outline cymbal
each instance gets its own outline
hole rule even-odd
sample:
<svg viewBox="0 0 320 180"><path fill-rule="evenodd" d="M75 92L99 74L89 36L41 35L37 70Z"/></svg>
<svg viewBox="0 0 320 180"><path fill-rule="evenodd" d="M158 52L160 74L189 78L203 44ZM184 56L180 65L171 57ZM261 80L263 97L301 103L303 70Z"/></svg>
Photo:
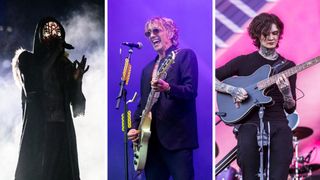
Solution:
<svg viewBox="0 0 320 180"><path fill-rule="evenodd" d="M313 130L311 128L299 126L300 127L298 127L294 130L293 131L293 136L296 136L298 140L304 139L304 138L308 137L313 134Z"/></svg>
<svg viewBox="0 0 320 180"><path fill-rule="evenodd" d="M320 164L308 164L303 166L302 166L298 168L298 174L304 174L309 172L310 171L312 172L317 170L320 169ZM293 167L289 169L289 173L292 174L296 173L295 172L295 168Z"/></svg>
<svg viewBox="0 0 320 180"><path fill-rule="evenodd" d="M320 169L320 164L309 164L305 166L310 170L315 171L319 169Z"/></svg>

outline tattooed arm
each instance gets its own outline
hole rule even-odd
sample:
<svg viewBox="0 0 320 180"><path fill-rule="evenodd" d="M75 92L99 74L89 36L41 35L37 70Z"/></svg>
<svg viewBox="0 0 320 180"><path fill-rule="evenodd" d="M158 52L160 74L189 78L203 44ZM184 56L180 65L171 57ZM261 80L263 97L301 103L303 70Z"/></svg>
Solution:
<svg viewBox="0 0 320 180"><path fill-rule="evenodd" d="M289 109L293 108L296 104L296 102L293 97L291 89L290 84L287 78L284 75L280 77L279 78L276 82L277 85L279 89L283 96L284 101L284 105L283 103L285 109Z"/></svg>
<svg viewBox="0 0 320 180"><path fill-rule="evenodd" d="M227 93L231 95L234 99L235 102L237 103L241 102L247 98L248 96L247 92L243 88L239 87L235 87L231 85L224 83L220 81L216 78L215 85L215 90L223 93Z"/></svg>
<svg viewBox="0 0 320 180"><path fill-rule="evenodd" d="M216 86L215 85L215 90L220 92L225 93L231 94L232 92L235 88L236 87L223 83L216 78L215 84Z"/></svg>

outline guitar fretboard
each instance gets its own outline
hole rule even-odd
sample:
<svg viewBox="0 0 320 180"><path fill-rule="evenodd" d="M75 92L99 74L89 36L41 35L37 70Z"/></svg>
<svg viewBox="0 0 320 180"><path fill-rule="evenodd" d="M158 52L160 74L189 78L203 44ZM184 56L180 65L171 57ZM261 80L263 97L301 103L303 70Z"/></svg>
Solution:
<svg viewBox="0 0 320 180"><path fill-rule="evenodd" d="M139 125L139 128L140 130L143 123L144 118L145 119L144 117L150 112L153 106L157 101L160 94L160 92L157 92L152 89L151 90L148 97L147 102L142 115L141 121Z"/></svg>
<svg viewBox="0 0 320 180"><path fill-rule="evenodd" d="M319 56L317 57L312 59L306 62L288 69L279 73L279 74L274 75L257 83L257 86L259 90L265 89L266 88L274 84L278 78L284 74L287 77L289 77L310 67L311 67L314 65L319 63L320 62L320 58Z"/></svg>
<svg viewBox="0 0 320 180"><path fill-rule="evenodd" d="M150 112L153 105L157 102L160 92L155 92L152 88L151 91L149 94L148 98L147 103L144 110L146 112Z"/></svg>

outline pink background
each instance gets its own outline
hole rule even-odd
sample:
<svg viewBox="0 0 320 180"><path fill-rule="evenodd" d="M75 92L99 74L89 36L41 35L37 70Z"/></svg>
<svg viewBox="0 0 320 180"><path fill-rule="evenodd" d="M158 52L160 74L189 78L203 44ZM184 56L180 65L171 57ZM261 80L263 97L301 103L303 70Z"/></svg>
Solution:
<svg viewBox="0 0 320 180"><path fill-rule="evenodd" d="M296 64L300 64L315 57L320 55L320 1L316 0L279 0L273 3L269 3L259 12L270 12L279 16L284 23L284 31L283 38L280 42L278 52L288 59L293 60ZM303 91L305 96L297 102L297 111L300 118L300 122L298 126L306 126L313 129L313 134L307 138L303 139L299 142L299 155L306 156L313 147L317 147L313 154L312 154L310 163L320 163L320 133L318 129L320 128L320 113L319 109L320 105L320 64L318 64L298 74L297 87ZM244 33L234 35L227 43L230 47L223 49L216 50L216 67L219 67L238 55L250 53L256 49L252 44L252 41L247 34L246 28L247 28L249 21L242 28L244 29ZM232 132L232 128L221 123L216 126L216 139L220 152L216 159L216 163L220 160L236 145L236 141ZM301 97L302 93L297 90L297 97ZM231 167L238 167L234 161ZM215 121L219 121L217 117Z"/></svg>

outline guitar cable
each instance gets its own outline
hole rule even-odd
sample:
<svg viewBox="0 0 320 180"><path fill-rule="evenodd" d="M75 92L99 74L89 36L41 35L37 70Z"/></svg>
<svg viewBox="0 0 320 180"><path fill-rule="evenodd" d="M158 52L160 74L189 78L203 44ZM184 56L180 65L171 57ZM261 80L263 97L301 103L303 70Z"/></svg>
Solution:
<svg viewBox="0 0 320 180"><path fill-rule="evenodd" d="M297 101L303 98L305 95L303 91L297 87L295 88L302 93L302 96L298 98L296 98L296 102Z"/></svg>

